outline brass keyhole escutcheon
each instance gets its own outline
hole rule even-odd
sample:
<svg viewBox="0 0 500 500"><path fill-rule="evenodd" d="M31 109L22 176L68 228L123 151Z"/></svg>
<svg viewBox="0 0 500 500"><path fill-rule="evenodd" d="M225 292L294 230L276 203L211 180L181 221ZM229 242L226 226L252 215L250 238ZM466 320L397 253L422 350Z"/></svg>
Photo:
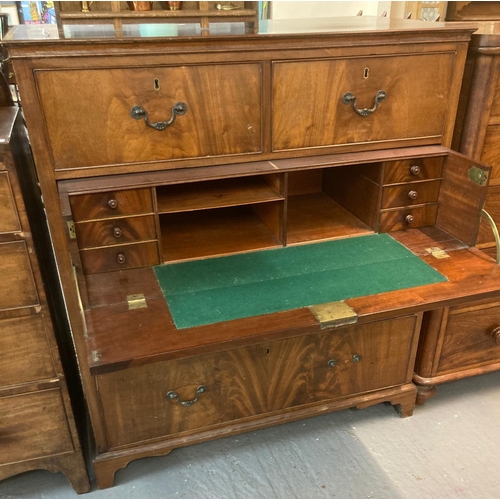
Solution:
<svg viewBox="0 0 500 500"><path fill-rule="evenodd" d="M364 69L363 76L364 79L368 79L369 77L369 68L365 67L367 68Z"/></svg>
<svg viewBox="0 0 500 500"><path fill-rule="evenodd" d="M158 78L154 78L153 82L154 86L154 90L157 91L159 91L161 87L160 84L160 82Z"/></svg>

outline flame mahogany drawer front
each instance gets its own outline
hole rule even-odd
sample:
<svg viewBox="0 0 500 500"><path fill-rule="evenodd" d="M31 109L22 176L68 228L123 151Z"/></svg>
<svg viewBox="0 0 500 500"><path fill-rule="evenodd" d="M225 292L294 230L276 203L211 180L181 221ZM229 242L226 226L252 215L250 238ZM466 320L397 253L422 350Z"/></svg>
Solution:
<svg viewBox="0 0 500 500"><path fill-rule="evenodd" d="M99 165L147 162L164 160L261 152L261 62L251 63L173 66L155 67L44 71L37 73L37 80L56 171ZM82 86L82 82L93 82ZM164 126L172 119L171 125Z"/></svg>
<svg viewBox="0 0 500 500"><path fill-rule="evenodd" d="M454 54L450 53L395 55L387 57L362 57L354 59L334 59L319 61L276 62L273 66L273 151L359 143L398 141L404 139L424 138L429 143L440 143L447 111L448 97L452 81ZM358 112L365 114L369 116L360 116Z"/></svg>
<svg viewBox="0 0 500 500"><path fill-rule="evenodd" d="M389 184L408 183L418 181L441 178L444 159L439 157L429 158L397 161L385 163L383 185Z"/></svg>
<svg viewBox="0 0 500 500"><path fill-rule="evenodd" d="M139 216L137 217L129 217L101 220L101 221L78 223L76 225L76 232L78 244L81 249L103 246L108 246L156 239L156 231L155 227L154 216Z"/></svg>
<svg viewBox="0 0 500 500"><path fill-rule="evenodd" d="M440 185L440 180L434 180L430 181L422 181L398 185L386 186L383 188L382 199L382 208L392 208L416 205L419 204L437 202L438 200Z"/></svg>
<svg viewBox="0 0 500 500"><path fill-rule="evenodd" d="M438 208L438 203L434 204L430 204L393 210L388 210L380 212L380 232L389 232L421 227L431 226L435 224Z"/></svg>
<svg viewBox="0 0 500 500"><path fill-rule="evenodd" d="M98 376L98 385L111 446L115 447L178 433L192 431L217 424L311 403L403 384L410 381L412 372L411 352L418 316L412 316L335 329L324 333L314 334L222 352L128 369L105 375Z"/></svg>

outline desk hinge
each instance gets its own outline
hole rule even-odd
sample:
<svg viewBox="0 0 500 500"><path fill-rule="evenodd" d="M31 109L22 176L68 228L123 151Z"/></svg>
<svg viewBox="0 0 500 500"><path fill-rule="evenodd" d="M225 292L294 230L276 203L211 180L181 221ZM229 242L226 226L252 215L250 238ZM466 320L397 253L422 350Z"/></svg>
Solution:
<svg viewBox="0 0 500 500"><path fill-rule="evenodd" d="M76 231L74 222L71 220L69 221L67 221L68 232L70 240L71 239L76 239Z"/></svg>
<svg viewBox="0 0 500 500"><path fill-rule="evenodd" d="M91 353L92 357L92 361L95 363L96 363L100 360L101 356L101 355L98 351L94 350Z"/></svg>
<svg viewBox="0 0 500 500"><path fill-rule="evenodd" d="M125 298L127 298L128 307L130 311L130 309L147 308L147 303L145 297L145 295L141 293L142 294L137 294L129 295Z"/></svg>
<svg viewBox="0 0 500 500"><path fill-rule="evenodd" d="M469 180L481 186L485 186L487 183L489 175L489 172L485 171L480 168L476 166L472 166L468 171L467 175L468 175Z"/></svg>
<svg viewBox="0 0 500 500"><path fill-rule="evenodd" d="M428 247L430 248L426 248L426 251L436 258L439 259L449 258L450 256L445 250L441 249L438 247Z"/></svg>
<svg viewBox="0 0 500 500"><path fill-rule="evenodd" d="M358 319L357 313L343 301L338 301L329 303L311 306L309 308L319 322L322 329L339 326L357 323Z"/></svg>

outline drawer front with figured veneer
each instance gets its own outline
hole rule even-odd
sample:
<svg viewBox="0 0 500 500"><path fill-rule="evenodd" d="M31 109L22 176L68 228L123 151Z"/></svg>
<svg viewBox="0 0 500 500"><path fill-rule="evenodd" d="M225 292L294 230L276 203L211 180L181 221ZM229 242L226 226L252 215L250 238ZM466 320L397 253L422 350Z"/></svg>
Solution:
<svg viewBox="0 0 500 500"><path fill-rule="evenodd" d="M75 222L79 222L131 215L153 213L153 205L151 189L133 189L128 190L78 195L70 198L71 208L73 216Z"/></svg>
<svg viewBox="0 0 500 500"><path fill-rule="evenodd" d="M67 452L72 452L74 448L60 391L58 388L42 391L0 398L0 453L2 457L2 465L59 454Z"/></svg>
<svg viewBox="0 0 500 500"><path fill-rule="evenodd" d="M0 288L0 309L9 309L27 307L39 305L39 299L28 254L28 249L24 241L16 241L18 242L4 243L0 244L0 275L2 279L2 285Z"/></svg>
<svg viewBox="0 0 500 500"><path fill-rule="evenodd" d="M156 239L156 232L154 218L153 216L140 216L136 217L128 217L90 222L76 223L76 232L78 244L81 249L104 246L117 245L134 242L152 240Z"/></svg>
<svg viewBox="0 0 500 500"><path fill-rule="evenodd" d="M36 76L50 144L56 170L75 169L91 166L125 164L177 159L251 153L261 151L261 63L256 63L225 64L114 68L98 69L39 71Z"/></svg>
<svg viewBox="0 0 500 500"><path fill-rule="evenodd" d="M392 208L416 205L426 203L434 203L438 201L440 185L440 180L432 180L430 181L422 181L398 185L384 186L382 194L382 208Z"/></svg>
<svg viewBox="0 0 500 500"><path fill-rule="evenodd" d="M400 55L291 62L277 62L273 64L273 151L358 144L365 148L367 143L385 143L385 147L403 145L405 140L429 144L440 144L447 112L455 54L449 53Z"/></svg>
<svg viewBox="0 0 500 500"><path fill-rule="evenodd" d="M160 264L158 253L158 245L155 240L150 242L138 243L93 249L82 250L80 254L83 270L87 274L99 273L127 269L152 266Z"/></svg>
<svg viewBox="0 0 500 500"><path fill-rule="evenodd" d="M19 318L0 320L0 387L25 383L51 378L57 376L53 365L42 313Z"/></svg>
<svg viewBox="0 0 500 500"><path fill-rule="evenodd" d="M404 230L414 228L431 226L435 225L438 209L438 204L436 203L397 209L393 209L385 210L380 213L380 219L379 232L387 232Z"/></svg>
<svg viewBox="0 0 500 500"><path fill-rule="evenodd" d="M424 180L441 178L444 159L439 156L434 158L429 158L406 160L385 163L383 185L389 184L406 183Z"/></svg>

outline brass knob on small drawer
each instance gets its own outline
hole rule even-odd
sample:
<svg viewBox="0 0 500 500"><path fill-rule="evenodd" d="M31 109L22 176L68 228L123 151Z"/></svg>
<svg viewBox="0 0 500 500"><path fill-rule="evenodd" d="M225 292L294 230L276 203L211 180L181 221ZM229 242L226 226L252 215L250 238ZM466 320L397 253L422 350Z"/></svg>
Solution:
<svg viewBox="0 0 500 500"><path fill-rule="evenodd" d="M408 197L410 200L414 200L416 199L418 195L417 191L413 190L412 190L408 193Z"/></svg>
<svg viewBox="0 0 500 500"><path fill-rule="evenodd" d="M336 360L334 359L330 359L327 363L328 367L332 368L332 367L336 366Z"/></svg>
<svg viewBox="0 0 500 500"><path fill-rule="evenodd" d="M498 345L500 345L500 325L492 330L490 334L493 341Z"/></svg>
<svg viewBox="0 0 500 500"><path fill-rule="evenodd" d="M413 215L407 215L405 218L405 222L409 225L413 224L415 220Z"/></svg>
<svg viewBox="0 0 500 500"><path fill-rule="evenodd" d="M116 238L120 238L122 235L122 230L118 227L114 227L113 230L113 236Z"/></svg>
<svg viewBox="0 0 500 500"><path fill-rule="evenodd" d="M110 199L107 204L108 204L108 207L112 209L116 209L118 207L118 203L116 199Z"/></svg>
<svg viewBox="0 0 500 500"><path fill-rule="evenodd" d="M116 259L118 264L124 264L126 261L126 256L122 253L118 253Z"/></svg>
<svg viewBox="0 0 500 500"><path fill-rule="evenodd" d="M415 175L415 176L420 174L421 169L420 166L416 165L414 165L410 167L410 170L411 174Z"/></svg>

